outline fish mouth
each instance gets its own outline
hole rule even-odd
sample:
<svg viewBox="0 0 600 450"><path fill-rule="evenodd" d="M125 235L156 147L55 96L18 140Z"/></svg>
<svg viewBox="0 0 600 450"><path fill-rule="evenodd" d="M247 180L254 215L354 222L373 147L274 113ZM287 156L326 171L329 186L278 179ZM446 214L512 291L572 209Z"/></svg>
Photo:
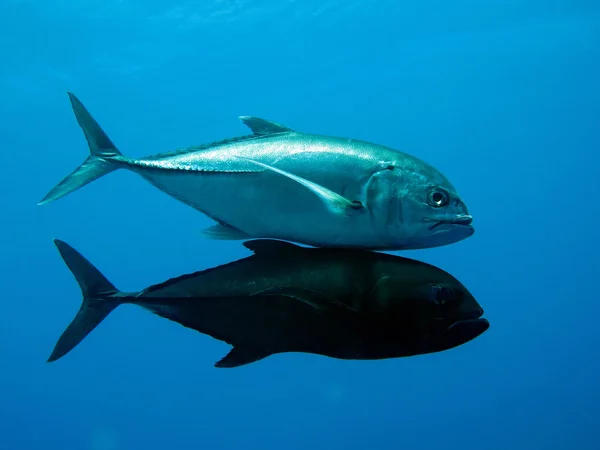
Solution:
<svg viewBox="0 0 600 450"><path fill-rule="evenodd" d="M461 314L461 319L455 323L459 323L463 321L472 320L478 319L482 317L484 313L484 310L480 307L477 309L469 313L465 313Z"/></svg>
<svg viewBox="0 0 600 450"><path fill-rule="evenodd" d="M452 324L440 337L438 350L446 350L458 347L464 344L475 339L480 336L489 329L490 325L489 320L479 317L481 318L477 318L461 320Z"/></svg>
<svg viewBox="0 0 600 450"><path fill-rule="evenodd" d="M429 228L430 231L442 225L453 225L470 228L473 228L471 224L473 220L472 216L468 214L460 215L455 217L451 219L444 219L435 221Z"/></svg>

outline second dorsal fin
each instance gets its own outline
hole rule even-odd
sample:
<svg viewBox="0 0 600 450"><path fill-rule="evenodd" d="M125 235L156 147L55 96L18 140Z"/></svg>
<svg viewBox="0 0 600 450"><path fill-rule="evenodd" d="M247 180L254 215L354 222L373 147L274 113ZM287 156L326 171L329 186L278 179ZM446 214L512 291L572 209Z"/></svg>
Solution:
<svg viewBox="0 0 600 450"><path fill-rule="evenodd" d="M251 250L254 254L261 253L272 252L279 253L287 251L292 251L299 250L303 248L295 244L289 242L271 239L257 239L253 240L246 241L242 244L248 249Z"/></svg>
<svg viewBox="0 0 600 450"><path fill-rule="evenodd" d="M283 125L260 118L251 116L240 116L239 118L244 124L250 128L255 135L264 135L280 133L293 131L293 130Z"/></svg>

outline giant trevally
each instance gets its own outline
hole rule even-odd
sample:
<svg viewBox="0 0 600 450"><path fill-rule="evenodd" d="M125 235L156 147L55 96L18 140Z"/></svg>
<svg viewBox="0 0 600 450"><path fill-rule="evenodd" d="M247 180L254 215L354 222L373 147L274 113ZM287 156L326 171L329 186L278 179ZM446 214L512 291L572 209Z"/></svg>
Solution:
<svg viewBox="0 0 600 450"><path fill-rule="evenodd" d="M453 276L434 266L414 260L382 253L351 249L301 247L284 241L258 239L243 243L254 255L218 267L177 277L136 292L121 292L84 257L64 241L54 240L62 256L80 286L84 300L78 313L59 339L49 359L54 362L75 348L111 311L121 304L138 305L158 315L232 345L231 351L216 363L215 367L238 367L279 353L303 352L343 359L379 359L409 356L442 351L464 344L485 332L490 325L482 316L483 310L468 290Z"/></svg>
<svg viewBox="0 0 600 450"><path fill-rule="evenodd" d="M164 192L202 212L218 223L203 232L213 239L275 238L320 247L340 247L379 250L419 249L451 244L473 235L472 218L465 204L450 181L435 168L415 157L384 146L353 139L307 134L257 117L241 116L241 120L252 130L253 134L137 159L126 157L117 148L80 101L73 94L69 95L74 112L88 142L91 154L84 163L47 194L40 204L56 200L117 169L124 168L135 172Z"/></svg>

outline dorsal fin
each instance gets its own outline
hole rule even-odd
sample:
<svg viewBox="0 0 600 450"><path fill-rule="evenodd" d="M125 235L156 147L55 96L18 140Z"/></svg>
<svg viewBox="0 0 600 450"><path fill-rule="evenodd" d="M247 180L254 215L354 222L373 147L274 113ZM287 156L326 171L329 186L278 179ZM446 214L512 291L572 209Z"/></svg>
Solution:
<svg viewBox="0 0 600 450"><path fill-rule="evenodd" d="M256 239L254 240L245 241L243 244L245 247L255 253L259 253L274 252L281 253L281 252L298 250L304 248L289 242L277 240L269 239Z"/></svg>
<svg viewBox="0 0 600 450"><path fill-rule="evenodd" d="M250 128L255 135L265 135L278 133L289 132L293 131L293 130L283 125L260 118L251 116L240 116L239 118L244 124Z"/></svg>

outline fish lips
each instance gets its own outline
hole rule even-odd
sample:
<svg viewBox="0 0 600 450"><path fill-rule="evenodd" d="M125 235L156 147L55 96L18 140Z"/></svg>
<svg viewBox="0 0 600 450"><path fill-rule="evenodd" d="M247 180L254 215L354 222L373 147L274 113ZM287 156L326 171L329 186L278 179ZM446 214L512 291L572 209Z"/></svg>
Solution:
<svg viewBox="0 0 600 450"><path fill-rule="evenodd" d="M473 220L472 216L468 214L460 215L447 219L440 219L435 221L429 228L429 230L433 230L443 225L447 225L465 228L465 231L468 230L472 233L474 232L474 228L471 224Z"/></svg>
<svg viewBox="0 0 600 450"><path fill-rule="evenodd" d="M442 350L454 348L464 344L478 337L488 330L490 326L489 321L484 318L478 317L470 319L462 320L453 323L440 337L440 343Z"/></svg>

